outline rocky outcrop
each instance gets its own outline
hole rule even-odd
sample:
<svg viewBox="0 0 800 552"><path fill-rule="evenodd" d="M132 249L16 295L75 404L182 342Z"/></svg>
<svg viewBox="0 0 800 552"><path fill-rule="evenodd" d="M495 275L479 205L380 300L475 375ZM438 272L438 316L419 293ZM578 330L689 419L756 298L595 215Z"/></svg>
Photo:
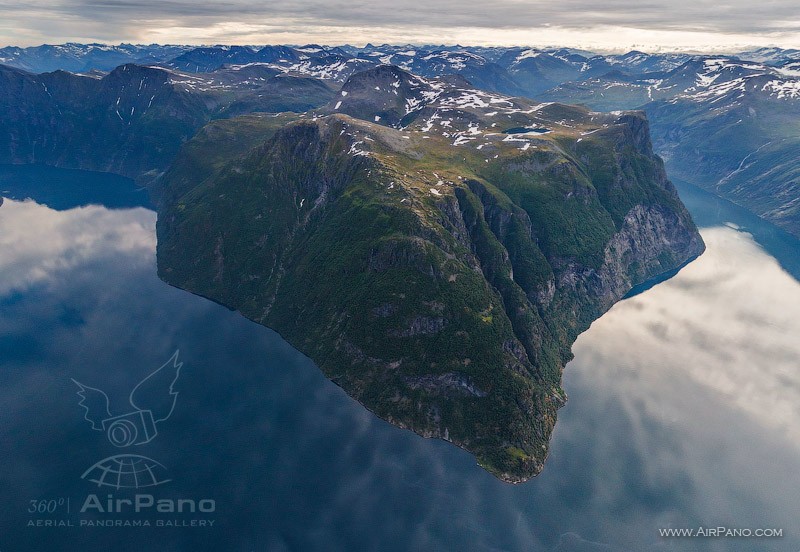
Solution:
<svg viewBox="0 0 800 552"><path fill-rule="evenodd" d="M301 111L324 104L332 97L334 91L318 79L275 76L274 70L254 76L247 71L221 71L205 77L192 77L160 68L125 64L104 75L79 75L62 71L34 74L0 65L0 163L26 164L30 163L114 173L130 177L145 185L152 184L166 170L183 144L212 119L259 111Z"/></svg>
<svg viewBox="0 0 800 552"><path fill-rule="evenodd" d="M472 153L455 145L451 131L460 128L471 133L490 116L473 111L460 120L452 116L445 135L430 134L424 120L416 133L368 122L337 114L294 122L242 157L224 162L206 179L188 187L187 165L179 163L168 176L158 223L158 272L167 282L212 298L277 331L318 364L325 374L378 416L425 436L445 439L473 453L483 467L507 482L521 482L542 470L558 409L567 399L559 383L575 337L635 285L677 267L702 252L702 240L649 146L646 121L639 113L600 119L576 108L549 107L556 121L571 117L570 125L553 138L538 138L534 149L500 137ZM214 159L215 143L207 137L191 150L194 157ZM517 126L558 126L555 122L519 120Z"/></svg>

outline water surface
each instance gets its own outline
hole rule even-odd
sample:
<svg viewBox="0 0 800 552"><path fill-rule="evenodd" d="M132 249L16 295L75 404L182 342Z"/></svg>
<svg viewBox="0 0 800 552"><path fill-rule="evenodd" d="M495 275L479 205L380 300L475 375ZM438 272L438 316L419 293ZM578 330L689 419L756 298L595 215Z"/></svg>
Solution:
<svg viewBox="0 0 800 552"><path fill-rule="evenodd" d="M163 284L155 275L155 214L139 201L116 203L72 187L70 201L61 202L36 187L52 189L54 172L26 174L25 193L13 193L8 173L0 219L0 454L5 467L0 478L0 551L215 550L348 550L739 551L800 549L800 411L800 286L797 279L800 244L746 213L684 184L679 188L709 247L706 253L671 279L618 304L577 340L564 382L570 401L560 412L550 456L542 475L521 486L505 485L477 467L470 455L446 443L422 438L379 421L324 378L313 363L273 333L212 302ZM89 515L88 519L214 520L214 527L27 527L30 520L80 519L77 514L27 514L28 500L66 497L74 507L89 494L128 496L134 493L97 488L80 477L94 462L119 452L85 421L72 378L107 392L115 412L128 411L130 389L179 349L183 365L174 415L158 426L158 436L135 451L162 463L172 481L148 490L157 498L213 498L217 510L211 515ZM720 526L744 528L783 528L781 539L664 539L658 528ZM64 187L75 181L75 174L64 174Z"/></svg>

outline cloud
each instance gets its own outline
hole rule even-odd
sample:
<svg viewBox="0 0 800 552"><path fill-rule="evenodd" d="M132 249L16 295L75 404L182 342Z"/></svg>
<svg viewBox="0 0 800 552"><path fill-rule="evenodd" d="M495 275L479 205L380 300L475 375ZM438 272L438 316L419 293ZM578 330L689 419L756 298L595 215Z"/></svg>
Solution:
<svg viewBox="0 0 800 552"><path fill-rule="evenodd" d="M722 37L722 44L748 44L797 41L800 31L794 0L777 0L757 3L735 0L722 4L684 0L636 2L613 0L599 4L588 0L541 1L501 0L494 2L443 0L436 2L409 0L401 5L385 0L267 2L261 3L238 0L199 3L186 0L66 0L14 3L4 0L0 4L0 41L10 43L71 40L135 41L255 43L313 41L332 43L376 41L403 42L444 42L516 44L573 43L604 43L607 47L627 45L632 41L673 45L721 44L711 37Z"/></svg>

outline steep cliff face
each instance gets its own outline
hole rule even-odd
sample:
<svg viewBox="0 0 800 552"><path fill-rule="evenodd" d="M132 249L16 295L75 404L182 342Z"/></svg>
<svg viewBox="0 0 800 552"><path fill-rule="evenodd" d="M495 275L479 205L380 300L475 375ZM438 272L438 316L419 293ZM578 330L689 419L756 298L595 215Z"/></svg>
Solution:
<svg viewBox="0 0 800 552"><path fill-rule="evenodd" d="M37 75L0 65L0 162L18 164L37 163L55 166L118 173L148 185L160 176L172 161L182 145L213 118L228 117L250 112L301 111L327 103L334 91L321 81L311 78L276 75L277 70L260 67L218 71L201 78L159 68L126 64L101 77L78 75L62 71Z"/></svg>
<svg viewBox="0 0 800 552"><path fill-rule="evenodd" d="M112 172L136 178L151 179L164 170L183 142L189 139L209 118L209 110L200 99L171 85L166 71L126 64L100 79L63 72L35 75L0 67L0 102L5 115L0 122L0 163L41 163L55 166Z"/></svg>
<svg viewBox="0 0 800 552"><path fill-rule="evenodd" d="M179 161L167 177L158 221L158 272L167 282L216 300L279 332L298 349L310 356L331 379L382 418L425 436L443 438L474 453L480 464L503 480L519 482L541 472L558 409L566 400L559 383L574 338L634 285L687 261L702 251L702 240L654 156L642 115L603 116L563 106L523 105L515 100L473 97L476 93L448 89L439 83L426 83L445 102L470 94L469 105L412 104L406 126L396 129L338 114L298 119L277 130L266 126L246 155L216 164L214 134L206 133L188 145L187 156L204 159L207 178L192 179L192 164ZM522 127L522 133L497 131L497 105L504 107L508 129ZM240 121L216 123L230 132ZM444 132L431 131L445 119Z"/></svg>
<svg viewBox="0 0 800 552"><path fill-rule="evenodd" d="M729 94L707 97L700 101L689 98L655 102L646 106L653 120L656 142L675 177L700 186L711 192L734 202L795 235L800 237L800 167L797 163L800 131L800 103L795 95L775 95L771 87L796 91L797 82L786 83L767 77L750 78L744 91L734 88Z"/></svg>
<svg viewBox="0 0 800 552"><path fill-rule="evenodd" d="M691 56L668 71L639 75L628 72L607 72L581 82L565 82L536 97L586 105L599 110L640 108L646 110L652 123L654 147L666 161L672 176L684 180L734 202L795 235L800 237L800 166L797 162L800 132L800 108L797 73L764 63L763 59L749 60L744 56Z"/></svg>

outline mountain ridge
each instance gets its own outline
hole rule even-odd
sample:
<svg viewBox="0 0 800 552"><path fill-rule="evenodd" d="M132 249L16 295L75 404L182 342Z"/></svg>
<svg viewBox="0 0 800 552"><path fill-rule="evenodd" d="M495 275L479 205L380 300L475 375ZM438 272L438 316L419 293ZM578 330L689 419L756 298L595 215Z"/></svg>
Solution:
<svg viewBox="0 0 800 552"><path fill-rule="evenodd" d="M170 84L190 105L168 105L167 110L190 111L178 125L140 125L138 135L153 131L162 135L154 144L122 139L130 130L113 126L131 119L129 105L115 116L112 104L94 106L109 115L103 127L89 132L80 122L90 118L96 126L104 114L82 112L61 128L52 122L61 116L43 97L39 111L48 114L49 122L35 116L38 126L18 116L20 109L31 113L31 107L10 102L6 107L23 134L0 139L0 159L9 162L42 162L63 166L120 172L148 185L156 181L184 142L209 120L254 112L307 111L325 106L351 77L383 65L392 65L426 79L447 81L490 92L572 104L579 103L600 110L644 109L650 114L655 146L674 174L734 202L800 236L799 166L792 153L798 145L797 113L800 102L800 54L795 50L759 49L737 55L707 55L631 52L615 55L603 55L560 48L370 45L366 47L280 46L133 47L72 44L56 47L25 49L26 55L38 56L51 65L73 58L86 69L95 55L149 56L145 67L168 71ZM68 73L29 77L58 93L59 82L86 105L94 101L80 94ZM115 144L96 153L70 147L71 129L90 134L89 140L80 137L80 143ZM130 149L161 150L151 155L146 167L131 162ZM4 53L0 48L0 61L21 63L22 49ZM103 80L109 73L94 70L83 76ZM95 154L99 159L81 166ZM119 95L105 101L115 102Z"/></svg>
<svg viewBox="0 0 800 552"><path fill-rule="evenodd" d="M279 123L270 118L218 121L213 132L192 139L165 178L158 225L158 274L170 284L209 297L276 331L315 361L329 378L383 419L427 437L443 438L473 453L484 468L504 480L518 483L542 471L558 407L566 400L559 380L575 337L637 283L679 266L703 251L702 241L651 149L643 114L602 115L566 106L544 105L413 76L397 68L377 67L348 86L326 108ZM249 147L234 159L214 155L218 143L246 123ZM374 92L372 103L356 93ZM392 105L395 117L387 117L387 99ZM504 129L495 125L502 112ZM547 132L527 132L547 125Z"/></svg>

